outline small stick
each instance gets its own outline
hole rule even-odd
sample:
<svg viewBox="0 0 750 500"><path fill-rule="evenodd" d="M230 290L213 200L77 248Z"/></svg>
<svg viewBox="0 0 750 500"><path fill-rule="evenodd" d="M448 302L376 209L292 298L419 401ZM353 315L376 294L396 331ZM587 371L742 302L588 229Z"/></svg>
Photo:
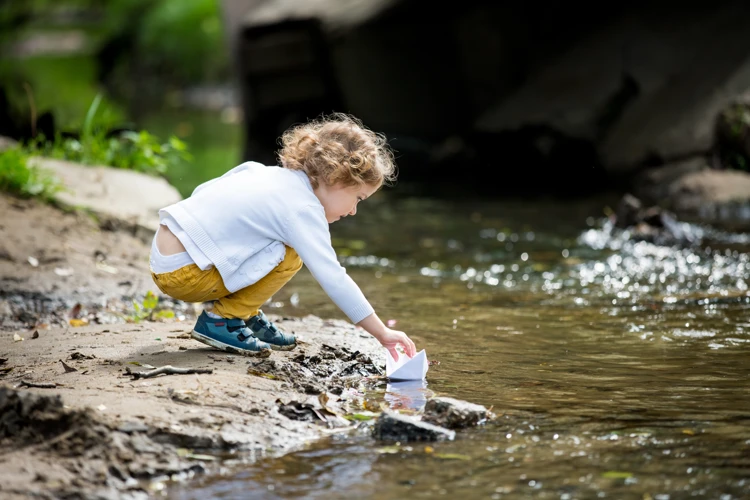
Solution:
<svg viewBox="0 0 750 500"><path fill-rule="evenodd" d="M23 380L18 384L18 387L41 388L56 388L58 385L55 383L42 383L30 382Z"/></svg>
<svg viewBox="0 0 750 500"><path fill-rule="evenodd" d="M214 370L210 368L184 368L174 367L170 365L168 365L145 372L137 372L131 371L129 367L126 367L127 373L132 376L134 380L141 378L150 378L162 374L211 374Z"/></svg>

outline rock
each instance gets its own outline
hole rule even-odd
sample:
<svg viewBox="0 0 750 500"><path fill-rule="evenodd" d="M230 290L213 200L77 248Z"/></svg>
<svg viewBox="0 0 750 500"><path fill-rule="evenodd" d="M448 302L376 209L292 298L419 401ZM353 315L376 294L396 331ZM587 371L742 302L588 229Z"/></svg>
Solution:
<svg viewBox="0 0 750 500"><path fill-rule="evenodd" d="M489 412L484 406L448 397L434 397L427 402L424 409L423 421L451 429L458 429L478 425L489 418Z"/></svg>
<svg viewBox="0 0 750 500"><path fill-rule="evenodd" d="M32 163L51 171L65 184L66 190L55 195L56 201L68 207L82 207L90 210L101 219L113 219L137 228L142 228L150 239L159 225L158 209L183 199L178 191L163 178L145 174L130 170L99 166L87 166L65 161L45 158L32 158Z"/></svg>
<svg viewBox="0 0 750 500"><path fill-rule="evenodd" d="M19 143L13 139L8 137L2 136L0 136L0 151L1 151L15 147L19 145Z"/></svg>
<svg viewBox="0 0 750 500"><path fill-rule="evenodd" d="M679 214L697 216L707 222L739 222L746 226L750 221L750 173L728 170L704 170L686 175L678 179L669 186L669 194L668 205Z"/></svg>
<svg viewBox="0 0 750 500"><path fill-rule="evenodd" d="M697 157L664 165L646 170L635 176L632 181L632 187L633 195L641 200L645 204L649 205L663 202L668 197L670 186L674 181L687 174L704 170L710 168L704 156Z"/></svg>
<svg viewBox="0 0 750 500"><path fill-rule="evenodd" d="M653 158L661 163L691 155L709 152L714 142L715 117L731 102L750 89L750 41L743 23L745 5L720 6L706 5L671 12L668 25L663 23L664 13L658 8L639 9L610 23L603 23L541 68L513 93L504 95L476 119L475 126L484 131L512 130L530 124L546 124L567 135L596 142L600 158L607 171L613 174L627 173Z"/></svg>
<svg viewBox="0 0 750 500"><path fill-rule="evenodd" d="M412 417L385 410L378 418L374 426L372 436L377 439L387 441L409 442L414 441L432 441L453 440L456 432L430 423L420 421Z"/></svg>

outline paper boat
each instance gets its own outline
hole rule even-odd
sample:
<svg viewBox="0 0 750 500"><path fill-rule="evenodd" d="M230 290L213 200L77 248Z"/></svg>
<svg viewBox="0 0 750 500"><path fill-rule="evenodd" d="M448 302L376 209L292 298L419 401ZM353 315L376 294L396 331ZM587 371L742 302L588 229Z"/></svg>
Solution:
<svg viewBox="0 0 750 500"><path fill-rule="evenodd" d="M388 351L386 355L386 376L391 380L423 380L428 370L428 363L424 349L417 353L412 359L401 353L397 362L393 359Z"/></svg>

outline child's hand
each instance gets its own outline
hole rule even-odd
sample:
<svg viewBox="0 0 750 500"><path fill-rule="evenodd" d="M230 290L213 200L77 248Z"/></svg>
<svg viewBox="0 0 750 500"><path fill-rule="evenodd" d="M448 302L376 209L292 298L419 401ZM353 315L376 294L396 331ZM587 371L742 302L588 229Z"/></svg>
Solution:
<svg viewBox="0 0 750 500"><path fill-rule="evenodd" d="M396 349L396 345L402 345L407 356L411 359L416 353L416 348L414 343L404 332L390 329L386 327L384 332L378 337L378 341L389 351L394 360L399 360L399 355Z"/></svg>

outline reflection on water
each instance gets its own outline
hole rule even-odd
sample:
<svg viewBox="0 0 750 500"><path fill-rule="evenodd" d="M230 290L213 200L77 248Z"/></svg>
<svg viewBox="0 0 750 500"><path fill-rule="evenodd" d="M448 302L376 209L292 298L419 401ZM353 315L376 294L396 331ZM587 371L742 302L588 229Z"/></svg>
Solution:
<svg viewBox="0 0 750 500"><path fill-rule="evenodd" d="M228 478L212 478L170 491L172 498L424 498L443 495L467 498L647 498L662 500L687 497L742 498L750 491L750 367L747 235L731 235L700 229L700 244L674 249L636 241L617 231L601 216L602 203L572 205L434 201L414 199L388 200L381 195L355 218L333 226L332 232L341 257L382 318L407 332L437 365L430 367L425 388L389 385L379 396L392 407L418 408L433 392L491 406L499 419L476 429L459 432L453 442L394 447L373 441L366 430L329 439L301 451L252 465ZM308 274L302 273L274 299L275 312L343 317Z"/></svg>
<svg viewBox="0 0 750 500"><path fill-rule="evenodd" d="M432 396L432 391L427 390L427 379L423 380L415 380L395 381L387 383L384 399L390 408L396 410L408 409L418 411L423 409L428 399Z"/></svg>

